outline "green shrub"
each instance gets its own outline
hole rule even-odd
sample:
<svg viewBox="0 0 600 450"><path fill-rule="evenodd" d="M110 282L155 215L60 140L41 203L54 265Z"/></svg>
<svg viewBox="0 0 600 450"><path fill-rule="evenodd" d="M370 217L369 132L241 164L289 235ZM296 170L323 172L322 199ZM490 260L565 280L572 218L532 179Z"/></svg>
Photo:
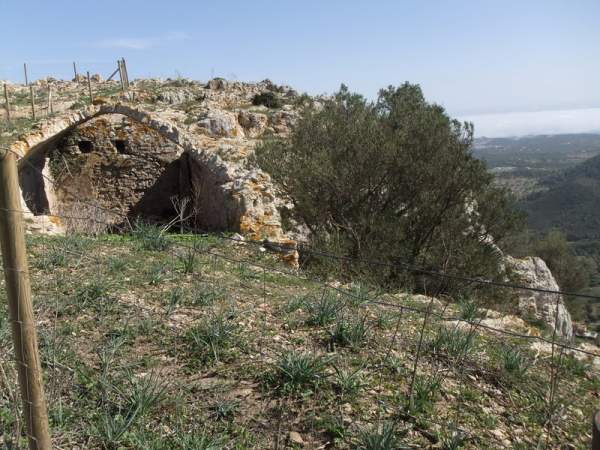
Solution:
<svg viewBox="0 0 600 450"><path fill-rule="evenodd" d="M275 93L267 91L268 92L263 92L255 95L252 99L252 104L256 106L260 106L261 105L265 106L269 108L281 108L282 104L281 100Z"/></svg>
<svg viewBox="0 0 600 450"><path fill-rule="evenodd" d="M311 245L342 254L350 259L326 268L326 275L340 269L348 279L367 274L377 283L394 284L417 283L420 279L419 274L407 275L403 263L428 267L444 267L449 274L473 274L491 279L500 277L499 257L491 246L484 244L477 230L484 229L498 241L518 227L520 216L506 191L495 186L483 162L472 156L473 126L450 118L441 106L427 103L419 86L406 83L398 88L390 87L381 91L376 102L370 102L360 95L351 93L344 85L331 99L323 100L321 108L306 108L289 136L265 140L256 150L256 160L294 203L293 218L311 230ZM327 259L312 254L307 262L315 268L315 260L320 264ZM473 226L474 215L466 205L476 209L478 227ZM356 258L390 264L386 265L357 262ZM441 286L445 290L459 289L455 283Z"/></svg>

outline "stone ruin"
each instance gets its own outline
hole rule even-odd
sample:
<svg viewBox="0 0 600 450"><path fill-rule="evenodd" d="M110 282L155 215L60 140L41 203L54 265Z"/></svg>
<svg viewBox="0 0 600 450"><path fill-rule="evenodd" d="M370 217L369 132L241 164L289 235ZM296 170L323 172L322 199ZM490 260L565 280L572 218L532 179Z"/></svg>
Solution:
<svg viewBox="0 0 600 450"><path fill-rule="evenodd" d="M84 226L119 226L125 220L140 218L147 221L167 222L178 214L176 205L183 207L190 223L197 229L209 231L226 230L239 232L253 239L268 239L272 241L286 243L278 209L279 201L267 174L240 161L223 159L215 149L207 149L199 136L187 132L165 119L142 109L119 104L103 104L48 121L33 132L12 144L11 150L19 155L20 184L29 231L58 233Z"/></svg>

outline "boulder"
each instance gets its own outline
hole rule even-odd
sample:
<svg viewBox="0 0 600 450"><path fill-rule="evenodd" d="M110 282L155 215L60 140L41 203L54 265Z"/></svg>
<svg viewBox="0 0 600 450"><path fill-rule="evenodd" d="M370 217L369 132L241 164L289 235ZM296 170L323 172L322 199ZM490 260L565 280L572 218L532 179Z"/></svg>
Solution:
<svg viewBox="0 0 600 450"><path fill-rule="evenodd" d="M209 110L206 114L197 124L200 128L205 130L208 135L215 137L227 137L231 138L236 137L244 137L243 131L238 123L237 116L231 112L220 110Z"/></svg>
<svg viewBox="0 0 600 450"><path fill-rule="evenodd" d="M551 330L556 329L557 335L569 339L573 338L573 329L571 316L565 306L562 296L554 293L523 290L517 290L519 314L525 319L543 322ZM550 291L560 291L559 286L545 262L540 257L527 257L519 260L506 255L504 261L507 270L513 280L522 285L532 288Z"/></svg>
<svg viewBox="0 0 600 450"><path fill-rule="evenodd" d="M209 89L214 90L225 90L228 86L228 81L222 78L215 78L208 81L207 86Z"/></svg>
<svg viewBox="0 0 600 450"><path fill-rule="evenodd" d="M257 137L261 135L264 131L267 125L268 119L265 114L251 112L243 110L238 113L238 118L239 124L244 128L245 134L249 137Z"/></svg>

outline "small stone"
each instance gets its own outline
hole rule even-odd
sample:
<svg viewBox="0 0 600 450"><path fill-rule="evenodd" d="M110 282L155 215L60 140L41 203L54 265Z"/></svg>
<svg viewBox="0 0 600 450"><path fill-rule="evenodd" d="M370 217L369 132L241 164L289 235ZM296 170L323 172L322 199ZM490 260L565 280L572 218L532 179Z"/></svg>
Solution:
<svg viewBox="0 0 600 450"><path fill-rule="evenodd" d="M298 432L294 431L290 431L289 434L289 438L291 442L301 445L304 445L304 442L301 436Z"/></svg>

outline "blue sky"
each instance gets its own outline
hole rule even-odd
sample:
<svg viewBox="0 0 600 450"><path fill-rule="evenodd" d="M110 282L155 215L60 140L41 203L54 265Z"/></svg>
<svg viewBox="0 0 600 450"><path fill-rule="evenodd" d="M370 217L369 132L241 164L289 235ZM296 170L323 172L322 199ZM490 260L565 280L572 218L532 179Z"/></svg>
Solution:
<svg viewBox="0 0 600 450"><path fill-rule="evenodd" d="M444 105L453 116L473 119L479 134L528 134L527 116L511 113L563 111L547 117L549 130L599 131L600 85L600 0L405 1L301 0L209 1L67 0L22 1L0 0L1 41L0 79L22 81L22 62L28 62L31 78L72 76L71 62L76 60L80 69L109 75L118 57L126 57L131 78L154 76L167 77L184 76L202 80L217 76L251 81L268 78L310 93L331 93L343 82L355 90L373 98L380 87L410 81L421 85L428 99ZM561 123L566 111L574 111L575 123ZM502 127L494 126L497 115L506 117ZM517 127L505 126L515 121Z"/></svg>

